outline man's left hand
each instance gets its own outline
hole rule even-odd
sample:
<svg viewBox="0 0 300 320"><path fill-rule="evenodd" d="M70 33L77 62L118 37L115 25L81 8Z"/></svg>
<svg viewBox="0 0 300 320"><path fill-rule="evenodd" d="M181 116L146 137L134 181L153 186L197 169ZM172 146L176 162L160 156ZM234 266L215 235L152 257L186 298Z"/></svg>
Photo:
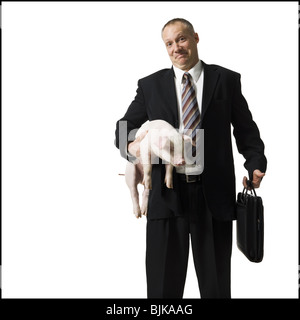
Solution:
<svg viewBox="0 0 300 320"><path fill-rule="evenodd" d="M257 169L253 171L253 177L252 184L254 188L259 188L261 181L262 177L265 176L265 173L263 173L259 170ZM243 185L246 189L247 187L247 179L248 181L247 177L244 177L243 180Z"/></svg>

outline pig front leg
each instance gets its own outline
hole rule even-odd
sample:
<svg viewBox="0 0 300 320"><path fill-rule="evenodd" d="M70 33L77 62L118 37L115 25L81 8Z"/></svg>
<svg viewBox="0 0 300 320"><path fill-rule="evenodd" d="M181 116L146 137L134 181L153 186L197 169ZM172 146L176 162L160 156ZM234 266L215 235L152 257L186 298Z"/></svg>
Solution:
<svg viewBox="0 0 300 320"><path fill-rule="evenodd" d="M166 164L165 166L166 170L165 177L165 181L167 188L173 189L173 166L170 164Z"/></svg>
<svg viewBox="0 0 300 320"><path fill-rule="evenodd" d="M148 202L149 194L150 190L148 189L144 189L142 196L142 200L141 213L146 216L147 216Z"/></svg>
<svg viewBox="0 0 300 320"><path fill-rule="evenodd" d="M139 203L139 198L138 187L137 189L138 184L142 182L143 178L143 169L140 164L134 164L130 162L128 162L126 166L125 175L125 180L130 192L132 200L133 208L133 212L137 218L141 217L142 212L141 211Z"/></svg>

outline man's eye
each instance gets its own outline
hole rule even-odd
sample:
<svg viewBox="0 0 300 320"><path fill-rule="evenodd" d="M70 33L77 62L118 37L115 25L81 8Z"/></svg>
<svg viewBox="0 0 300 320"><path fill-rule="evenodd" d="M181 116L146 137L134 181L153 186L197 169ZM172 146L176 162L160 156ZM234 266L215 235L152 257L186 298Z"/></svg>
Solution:
<svg viewBox="0 0 300 320"><path fill-rule="evenodd" d="M171 43L167 43L166 46L169 47L171 46Z"/></svg>
<svg viewBox="0 0 300 320"><path fill-rule="evenodd" d="M185 39L186 38L182 37L181 36L180 41L184 41Z"/></svg>

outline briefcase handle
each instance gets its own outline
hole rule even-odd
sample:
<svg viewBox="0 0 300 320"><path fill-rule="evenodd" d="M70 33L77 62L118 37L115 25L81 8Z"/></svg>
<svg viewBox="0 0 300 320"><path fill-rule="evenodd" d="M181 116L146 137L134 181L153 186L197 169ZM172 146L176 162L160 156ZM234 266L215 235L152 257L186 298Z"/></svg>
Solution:
<svg viewBox="0 0 300 320"><path fill-rule="evenodd" d="M250 191L252 195L254 192L255 197L256 195L257 197L254 186L253 185L251 180L248 180L246 181L247 187L246 189L244 186L243 193L244 194L245 192L247 196L249 190L248 188L250 188Z"/></svg>

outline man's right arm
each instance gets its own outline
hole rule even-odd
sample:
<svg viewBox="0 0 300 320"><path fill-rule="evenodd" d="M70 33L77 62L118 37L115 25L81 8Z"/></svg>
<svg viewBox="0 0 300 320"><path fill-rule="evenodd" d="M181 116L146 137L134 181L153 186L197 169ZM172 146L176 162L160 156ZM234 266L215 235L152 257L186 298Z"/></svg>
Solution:
<svg viewBox="0 0 300 320"><path fill-rule="evenodd" d="M147 116L145 101L143 91L141 87L140 80L138 84L137 94L136 94L135 98L130 105L123 118L116 122L115 139L115 143L116 147L120 149L121 156L130 161L136 160L128 152L128 145L131 143L130 147L131 154L135 156L135 149L137 152L139 148L138 140L136 143L132 143L131 142L135 140L135 134L142 124L148 120L148 114Z"/></svg>

